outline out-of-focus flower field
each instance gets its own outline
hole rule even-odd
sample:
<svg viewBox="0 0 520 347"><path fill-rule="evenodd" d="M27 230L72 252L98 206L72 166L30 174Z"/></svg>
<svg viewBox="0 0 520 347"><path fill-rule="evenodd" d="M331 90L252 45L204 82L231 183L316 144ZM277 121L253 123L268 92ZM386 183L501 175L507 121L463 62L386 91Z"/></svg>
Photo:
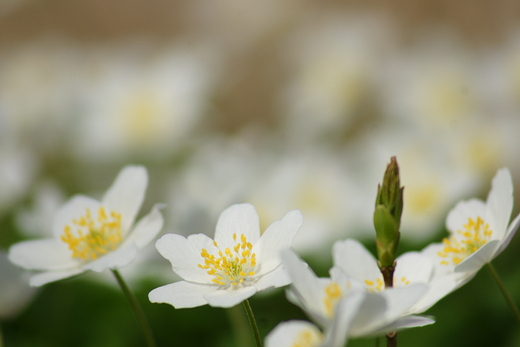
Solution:
<svg viewBox="0 0 520 347"><path fill-rule="evenodd" d="M30 273L9 263L6 250L17 241L50 237L54 213L70 196L80 193L99 198L125 164L143 164L149 171L149 186L140 218L157 203L165 203L163 233L213 235L218 215L231 204L249 202L257 208L262 230L291 210L299 209L305 219L292 247L323 277L332 263L331 247L335 241L356 237L375 254L373 215L377 186L392 155L398 157L404 194L400 252L419 250L446 237L445 216L460 199L485 198L497 169L508 166L517 188L520 184L520 4L480 0L464 3L445 0L430 3L405 0L358 2L272 0L258 1L98 1L0 0L0 347L76 346L81 347L144 346L135 318L111 273L91 273L36 288L29 287ZM436 319L436 324L399 333L399 346L520 346L520 332L511 312L489 273L481 270L473 280L426 311ZM160 346L238 346L231 325L241 323L247 336L250 328L240 306L227 310L205 306L192 309L175 309L169 305L149 303L148 293L156 287L179 280L151 243L139 252L137 259L121 270L141 303ZM250 300L263 337L281 321L307 317L300 309L287 301L283 288L261 292ZM520 305L520 236L493 262L516 303ZM349 346L375 346L374 339L349 340Z"/></svg>

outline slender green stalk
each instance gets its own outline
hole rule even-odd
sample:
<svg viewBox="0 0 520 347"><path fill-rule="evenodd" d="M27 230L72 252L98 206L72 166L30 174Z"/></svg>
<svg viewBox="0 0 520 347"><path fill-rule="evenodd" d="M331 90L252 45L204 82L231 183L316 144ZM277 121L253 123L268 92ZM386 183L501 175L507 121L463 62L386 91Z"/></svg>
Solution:
<svg viewBox="0 0 520 347"><path fill-rule="evenodd" d="M489 261L486 265L491 274L494 279L507 302L511 309L512 309L517 320L520 324L520 313L512 298L511 297L506 288L499 277L498 274L493 266Z"/></svg>
<svg viewBox="0 0 520 347"><path fill-rule="evenodd" d="M253 347L253 342L252 337L248 331L248 324L246 321L246 314L242 308L238 305L226 310L231 324L237 347Z"/></svg>
<svg viewBox="0 0 520 347"><path fill-rule="evenodd" d="M143 331L148 347L154 347L156 346L152 331L145 316L143 311L134 294L130 290L126 283L118 271L119 270L111 269L116 279L122 290L129 302Z"/></svg>
<svg viewBox="0 0 520 347"><path fill-rule="evenodd" d="M259 331L250 305L248 300L247 299L242 303L248 317L249 322L256 342L256 346L258 347L262 347L262 340L261 340Z"/></svg>

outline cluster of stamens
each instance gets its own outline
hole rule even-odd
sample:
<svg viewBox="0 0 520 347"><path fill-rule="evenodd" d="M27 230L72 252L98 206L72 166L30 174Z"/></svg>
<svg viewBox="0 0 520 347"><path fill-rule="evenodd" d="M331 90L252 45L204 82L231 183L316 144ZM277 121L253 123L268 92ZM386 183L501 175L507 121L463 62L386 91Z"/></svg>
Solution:
<svg viewBox="0 0 520 347"><path fill-rule="evenodd" d="M121 232L121 214L113 211L107 214L104 207L100 207L97 212L97 218L93 217L89 208L86 209L86 214L78 219L73 219L72 226L66 224L61 240L68 244L68 248L73 252L72 257L90 261L95 260L109 252L117 248L122 239Z"/></svg>
<svg viewBox="0 0 520 347"><path fill-rule="evenodd" d="M222 286L236 286L240 284L244 285L253 280L252 276L255 276L256 258L256 254L251 252L253 245L247 241L246 237L242 234L238 243L236 233L232 235L235 242L233 249L227 248L223 251L221 251L216 241L213 242L214 246L219 248L218 256L209 253L206 249L202 249L201 255L204 259L204 264L198 264L199 268L207 270L207 274L214 277L211 281Z"/></svg>
<svg viewBox="0 0 520 347"><path fill-rule="evenodd" d="M492 234L488 224L483 221L479 216L476 220L469 218L468 223L463 226L464 230L457 230L456 233L447 238L443 239L444 246L443 250L438 252L437 255L443 259L440 263L447 266L451 262L456 265L458 264L488 242Z"/></svg>

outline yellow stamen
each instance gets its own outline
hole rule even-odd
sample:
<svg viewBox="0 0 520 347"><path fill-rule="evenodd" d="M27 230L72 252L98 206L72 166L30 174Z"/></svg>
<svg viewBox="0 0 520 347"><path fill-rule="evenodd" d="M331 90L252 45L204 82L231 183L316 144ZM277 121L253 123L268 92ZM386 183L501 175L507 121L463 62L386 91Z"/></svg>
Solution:
<svg viewBox="0 0 520 347"><path fill-rule="evenodd" d="M85 215L77 219L72 219L72 225L65 225L61 240L68 244L68 248L72 251L73 258L79 258L88 261L96 260L101 256L116 249L122 240L121 231L121 214L112 210L108 215L104 207L100 207L97 212L97 218L93 218L89 208L86 209Z"/></svg>
<svg viewBox="0 0 520 347"><path fill-rule="evenodd" d="M442 239L445 246L441 251L437 252L437 255L442 258L439 264L446 265L450 264L455 265L460 263L467 257L475 252L488 242L492 235L492 230L489 229L489 225L480 217L477 217L476 220L469 218L467 223L463 225L464 230L458 230L448 238Z"/></svg>

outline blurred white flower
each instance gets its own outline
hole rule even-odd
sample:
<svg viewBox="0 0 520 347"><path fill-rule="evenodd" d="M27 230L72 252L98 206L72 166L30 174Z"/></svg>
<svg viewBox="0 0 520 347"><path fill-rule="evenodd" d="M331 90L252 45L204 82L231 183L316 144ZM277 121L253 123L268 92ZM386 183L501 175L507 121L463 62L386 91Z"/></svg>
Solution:
<svg viewBox="0 0 520 347"><path fill-rule="evenodd" d="M214 228L214 222L225 208L233 204L247 202L247 197L251 189L264 177L266 172L271 165L273 154L266 150L264 140L251 141L255 134L247 133L248 141L242 136L225 138L217 137L209 139L201 143L193 155L183 166L177 174L172 174L167 193L168 211L166 218L166 229L170 229L185 236L195 233L211 233Z"/></svg>
<svg viewBox="0 0 520 347"><path fill-rule="evenodd" d="M86 159L101 160L108 160L138 155L148 159L168 157L178 149L182 141L188 140L194 128L200 120L208 104L210 92L218 69L215 64L219 56L205 48L191 49L180 47L162 51L148 48L142 53L144 47L136 44L125 46L114 52L100 52L101 57L95 58L103 63L93 65L83 73L93 73L86 86L87 100L87 108L76 128L77 141L75 143L77 153ZM150 56L149 50L155 53Z"/></svg>
<svg viewBox="0 0 520 347"><path fill-rule="evenodd" d="M280 251L290 248L292 241L303 221L301 213L296 210L287 213L283 219L274 222L260 235L259 218L254 207L249 204L239 204L231 206L223 211L217 223L214 240L203 234L191 235L187 238L176 234L166 234L157 241L156 246L160 254L171 262L173 271L184 280L156 288L149 293L150 301L156 303L167 303L177 308L189 308L208 304L215 307L232 307L249 298L259 291L272 287L279 287L291 283L281 264Z"/></svg>
<svg viewBox="0 0 520 347"><path fill-rule="evenodd" d="M474 53L468 50L453 37L446 34L424 38L421 44L403 52L394 60L388 62L385 71L386 87L383 95L382 104L384 114L394 118L400 118L413 123L418 127L435 131L444 131L456 124L482 115L482 106L480 102L480 88L477 62Z"/></svg>
<svg viewBox="0 0 520 347"><path fill-rule="evenodd" d="M331 13L322 13L318 21L313 13L311 23L305 21L301 27L297 26L284 44L290 73L293 75L280 95L280 104L286 131L291 139L297 142L326 136L330 133L341 133L350 127L356 117L366 109L379 81L379 71L384 65L384 61L392 51L392 45L395 39L392 34L392 28L388 18L373 16L341 16Z"/></svg>
<svg viewBox="0 0 520 347"><path fill-rule="evenodd" d="M134 226L134 220L141 206L148 181L147 171L144 167L128 166L121 170L115 181L100 201L81 195L76 195L60 208L55 216L52 229L54 238L50 239L23 241L10 247L9 258L15 264L28 269L44 271L30 278L31 286L38 286L82 273L88 270L100 272L108 268L115 269L129 264L137 256L137 251L153 239L162 227L163 221L161 214L156 206Z"/></svg>
<svg viewBox="0 0 520 347"><path fill-rule="evenodd" d="M300 151L284 153L278 160L251 188L246 199L257 207L261 222L279 218L285 210L300 209L305 216L305 223L294 240L293 248L302 253L311 253L316 254L329 247L335 240L350 236L359 235L357 214L359 210L359 201L362 197L353 180L348 165L348 160L328 148L310 149L300 148Z"/></svg>
<svg viewBox="0 0 520 347"><path fill-rule="evenodd" d="M23 139L25 145L39 151L63 149L62 139L68 138L68 134L77 114L80 101L79 89L81 84L78 65L81 54L77 46L65 40L54 37L43 37L42 39L27 43L6 51L0 61L0 118L6 117L9 128L9 132Z"/></svg>

